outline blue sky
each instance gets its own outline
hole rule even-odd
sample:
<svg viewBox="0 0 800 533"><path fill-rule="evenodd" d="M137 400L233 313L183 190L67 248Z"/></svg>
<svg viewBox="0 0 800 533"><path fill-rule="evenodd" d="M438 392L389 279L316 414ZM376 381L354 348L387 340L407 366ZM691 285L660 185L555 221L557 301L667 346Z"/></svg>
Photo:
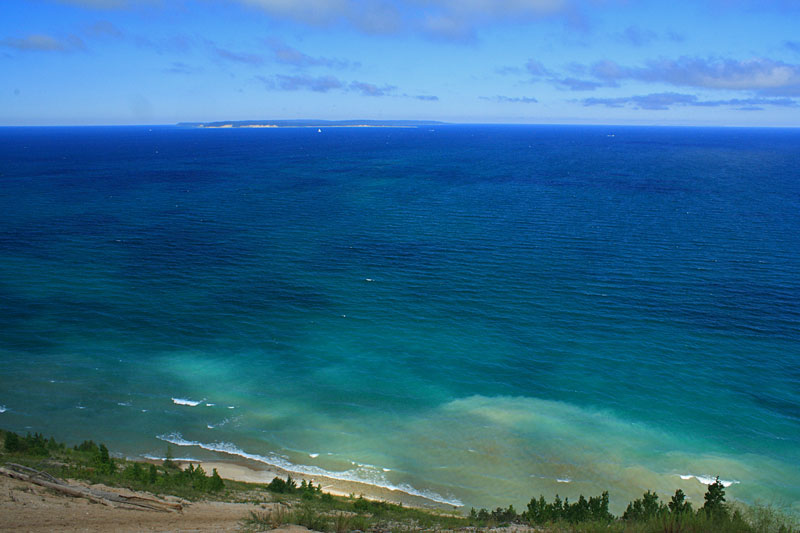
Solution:
<svg viewBox="0 0 800 533"><path fill-rule="evenodd" d="M95 124L167 124L182 121L313 118L322 119L424 119L473 123L553 123L760 126L800 126L800 2L789 0L406 0L1 0L0 11L0 125Z"/></svg>

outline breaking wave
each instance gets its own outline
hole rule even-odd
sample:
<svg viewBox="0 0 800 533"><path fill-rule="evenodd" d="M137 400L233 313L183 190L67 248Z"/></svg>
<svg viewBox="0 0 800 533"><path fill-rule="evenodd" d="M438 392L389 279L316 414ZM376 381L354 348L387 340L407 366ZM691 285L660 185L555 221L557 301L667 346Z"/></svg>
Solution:
<svg viewBox="0 0 800 533"><path fill-rule="evenodd" d="M196 446L205 450L237 456L262 463L292 472L313 476L321 476L344 481L358 482L394 491L398 491L417 496L439 503L460 507L464 505L461 501L455 498L448 498L429 490L421 490L404 483L400 484L394 484L389 481L377 470L364 467L352 470L338 472L326 470L315 466L295 464L282 457L275 454L263 455L249 453L242 450L234 444L225 442L205 443L184 439L180 433L173 433L156 437L161 440L179 446Z"/></svg>

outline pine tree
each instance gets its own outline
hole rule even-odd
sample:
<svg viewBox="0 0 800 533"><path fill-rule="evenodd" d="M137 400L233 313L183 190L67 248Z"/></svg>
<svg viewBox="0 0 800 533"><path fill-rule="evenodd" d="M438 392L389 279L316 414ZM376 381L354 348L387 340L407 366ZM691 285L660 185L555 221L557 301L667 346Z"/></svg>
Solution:
<svg viewBox="0 0 800 533"><path fill-rule="evenodd" d="M165 458L163 462L163 468L173 469L178 467L173 460L173 456L172 451L170 446L168 445L166 449Z"/></svg>
<svg viewBox="0 0 800 533"><path fill-rule="evenodd" d="M724 485L719 481L719 477L717 475L715 482L707 487L709 488L704 496L705 503L704 503L703 509L708 515L714 517L721 517L727 515L727 509L725 505L725 494Z"/></svg>
<svg viewBox="0 0 800 533"><path fill-rule="evenodd" d="M220 491L224 489L224 483L222 479L219 475L216 469L213 469L213 472L211 478L208 483L207 490L211 492L216 492Z"/></svg>
<svg viewBox="0 0 800 533"><path fill-rule="evenodd" d="M681 489L678 489L672 497L668 505L669 509L672 514L678 515L692 512L692 506L690 502L685 501L685 495Z"/></svg>
<svg viewBox="0 0 800 533"><path fill-rule="evenodd" d="M207 483L209 480L204 470L201 465L198 465L191 474L193 488L200 491L205 491L207 487Z"/></svg>

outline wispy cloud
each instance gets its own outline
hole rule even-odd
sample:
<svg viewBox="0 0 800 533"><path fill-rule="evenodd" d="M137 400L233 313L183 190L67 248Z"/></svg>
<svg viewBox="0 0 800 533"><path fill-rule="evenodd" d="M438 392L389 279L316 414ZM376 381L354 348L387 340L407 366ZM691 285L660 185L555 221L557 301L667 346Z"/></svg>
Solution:
<svg viewBox="0 0 800 533"><path fill-rule="evenodd" d="M220 59L231 62L240 63L255 66L259 66L264 63L264 59L262 56L255 54L243 52L235 52L212 44L212 50L215 56Z"/></svg>
<svg viewBox="0 0 800 533"><path fill-rule="evenodd" d="M653 93L653 94L611 98L587 98L582 101L584 106L603 105L607 107L617 108L624 107L629 105L636 108L651 110L666 110L675 105L692 105L697 101L697 97L694 95L675 93Z"/></svg>
<svg viewBox="0 0 800 533"><path fill-rule="evenodd" d="M561 88L573 91L592 91L601 87L616 86L616 82L601 82L570 77L563 78L551 78L550 81L555 85Z"/></svg>
<svg viewBox="0 0 800 533"><path fill-rule="evenodd" d="M617 86L616 81L601 80L601 81L562 75L562 74L546 67L539 61L531 58L525 65L525 70L531 77L531 81L535 82L540 81L545 81L559 88L574 91L591 91L601 87L612 86ZM582 74L586 74L587 69L579 65L571 65L568 70Z"/></svg>
<svg viewBox="0 0 800 533"><path fill-rule="evenodd" d="M44 34L33 34L20 38L8 38L0 40L0 46L20 51L31 52L50 52L54 51L67 52L71 51L82 50L86 48L83 40L74 35L70 35L62 39L56 38L52 36Z"/></svg>
<svg viewBox="0 0 800 533"><path fill-rule="evenodd" d="M347 85L339 79L333 76L322 76L296 75L292 76L288 75L276 75L271 77L258 77L267 87L273 90L295 91L302 90L307 90L324 93L336 89L342 89Z"/></svg>
<svg viewBox="0 0 800 533"><path fill-rule="evenodd" d="M94 38L109 38L120 39L124 37L124 33L111 22L106 20L100 20L86 27L84 34Z"/></svg>
<svg viewBox="0 0 800 533"><path fill-rule="evenodd" d="M503 76L510 75L519 75L524 72L522 68L513 66L502 66L504 67L499 67L495 69L495 73Z"/></svg>
<svg viewBox="0 0 800 533"><path fill-rule="evenodd" d="M379 86L364 82L354 81L349 84L349 88L366 96L385 96L391 94L397 87L389 85Z"/></svg>
<svg viewBox="0 0 800 533"><path fill-rule="evenodd" d="M667 33L667 37L670 41L677 42L684 42L686 39L685 35L681 33L674 31L670 31Z"/></svg>
<svg viewBox="0 0 800 533"><path fill-rule="evenodd" d="M600 105L613 108L630 107L647 110L667 110L675 106L714 107L732 107L742 110L761 110L765 106L788 107L800 107L795 100L788 98L761 98L702 100L695 95L670 92L611 98L586 98L580 102L585 106L596 106Z"/></svg>
<svg viewBox="0 0 800 533"><path fill-rule="evenodd" d="M298 68L315 67L321 66L336 69L345 69L359 66L359 63L338 59L322 57L312 57L298 50L278 41L270 41L268 44L272 50L274 59L276 62L293 66Z"/></svg>
<svg viewBox="0 0 800 533"><path fill-rule="evenodd" d="M61 3L75 5L83 7L98 9L125 9L133 7L137 5L151 5L160 3L162 0L55 0Z"/></svg>
<svg viewBox="0 0 800 533"><path fill-rule="evenodd" d="M188 75L197 73L202 71L201 68L192 66L182 62L172 62L170 66L163 71L171 74L184 74Z"/></svg>
<svg viewBox="0 0 800 533"><path fill-rule="evenodd" d="M552 72L545 67L540 61L534 59L530 59L526 62L525 67L526 72L535 78L547 76L553 76Z"/></svg>
<svg viewBox="0 0 800 533"><path fill-rule="evenodd" d="M306 74L288 75L277 74L270 76L256 76L269 90L284 91L299 91L303 90L324 93L335 91L347 93L354 93L368 97L403 97L412 98L424 101L438 101L439 97L432 95L411 95L399 93L396 86L386 84L380 85L362 81L346 81L332 75L314 76Z"/></svg>
<svg viewBox="0 0 800 533"><path fill-rule="evenodd" d="M680 86L716 89L756 91L763 95L784 96L800 96L800 66L763 58L751 59L742 61L731 59L709 59L682 57L676 60L663 59L649 62L645 67L626 67L612 61L599 62L592 66L591 71L596 78L609 82L630 79L648 82L657 82Z"/></svg>
<svg viewBox="0 0 800 533"><path fill-rule="evenodd" d="M620 43L627 44L636 47L644 47L654 42L660 41L683 42L686 38L681 34L674 31L668 31L664 33L658 33L649 29L638 27L640 26L629 26L622 31L612 35L612 39Z"/></svg>
<svg viewBox="0 0 800 533"><path fill-rule="evenodd" d="M241 3L260 8L272 16L290 19L311 25L325 25L344 24L368 33L379 34L389 34L403 32L420 32L429 36L448 40L461 41L473 39L477 28L499 21L506 22L517 22L552 16L573 16L579 3L575 0L427 0L410 3L399 0L381 0L370 2L359 0L235 0Z"/></svg>
<svg viewBox="0 0 800 533"><path fill-rule="evenodd" d="M500 95L499 95L489 97L485 96L478 97L482 100L491 101L501 103L523 103L525 104L538 103L538 99L531 97L512 97Z"/></svg>
<svg viewBox="0 0 800 533"><path fill-rule="evenodd" d="M653 31L644 29L634 26L629 26L622 32L616 36L616 40L638 47L644 46L658 39L658 35Z"/></svg>
<svg viewBox="0 0 800 533"><path fill-rule="evenodd" d="M419 26L429 34L451 40L472 40L478 28L497 22L528 22L535 19L556 16L570 16L575 10L575 2L571 0L429 0L422 4L424 7L420 14L419 20L412 21L412 25Z"/></svg>

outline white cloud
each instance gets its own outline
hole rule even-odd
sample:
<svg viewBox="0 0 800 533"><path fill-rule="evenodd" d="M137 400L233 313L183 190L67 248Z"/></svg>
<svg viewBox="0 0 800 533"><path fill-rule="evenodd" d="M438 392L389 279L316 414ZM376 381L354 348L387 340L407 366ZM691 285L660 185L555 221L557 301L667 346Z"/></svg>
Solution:
<svg viewBox="0 0 800 533"><path fill-rule="evenodd" d="M659 82L674 85L715 89L756 91L766 94L791 96L800 94L800 66L764 58L758 58L745 60L725 59L709 59L682 57L676 60L663 59L649 62L645 67L626 67L609 60L597 63L591 68L592 74L599 79L610 81L629 79L651 82Z"/></svg>

